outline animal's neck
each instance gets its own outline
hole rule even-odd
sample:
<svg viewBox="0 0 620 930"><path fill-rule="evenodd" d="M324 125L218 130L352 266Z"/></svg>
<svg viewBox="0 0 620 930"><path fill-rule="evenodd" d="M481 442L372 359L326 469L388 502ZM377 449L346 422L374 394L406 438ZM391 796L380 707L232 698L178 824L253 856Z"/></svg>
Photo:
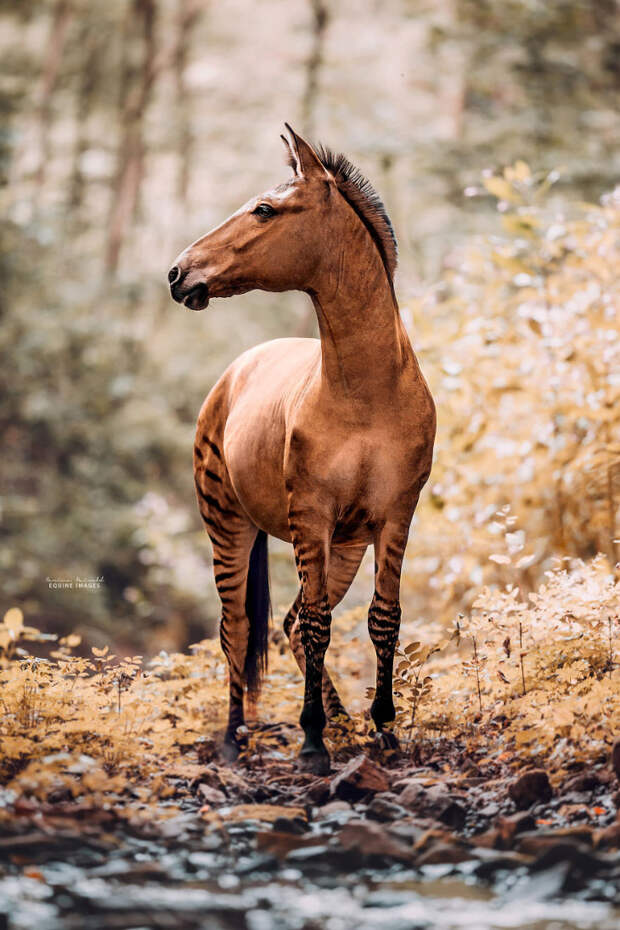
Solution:
<svg viewBox="0 0 620 930"><path fill-rule="evenodd" d="M362 402L365 406L373 402L378 403L393 390L404 368L412 357L411 345L402 323L391 285L377 249L360 222L353 235L345 237L335 248L328 268L310 292L318 319L322 353L322 380L331 393L344 395L347 400Z"/></svg>

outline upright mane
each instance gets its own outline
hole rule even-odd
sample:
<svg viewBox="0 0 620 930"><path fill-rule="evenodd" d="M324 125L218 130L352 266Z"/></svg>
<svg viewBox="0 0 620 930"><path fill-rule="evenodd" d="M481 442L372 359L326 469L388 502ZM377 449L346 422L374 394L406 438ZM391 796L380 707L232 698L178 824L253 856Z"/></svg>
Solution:
<svg viewBox="0 0 620 930"><path fill-rule="evenodd" d="M397 242L393 227L384 205L372 184L352 162L342 153L335 153L323 145L318 145L315 151L324 166L333 176L338 189L366 226L376 244L391 282L396 269L398 254Z"/></svg>

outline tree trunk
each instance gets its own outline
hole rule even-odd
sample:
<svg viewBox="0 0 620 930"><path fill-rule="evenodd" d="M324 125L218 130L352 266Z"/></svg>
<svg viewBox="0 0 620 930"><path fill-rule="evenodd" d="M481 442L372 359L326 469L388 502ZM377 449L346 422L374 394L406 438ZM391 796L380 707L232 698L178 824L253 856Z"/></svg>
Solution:
<svg viewBox="0 0 620 930"><path fill-rule="evenodd" d="M323 64L324 42L325 35L329 20L329 10L326 0L310 0L312 16L312 44L310 54L306 63L306 81L302 103L302 130L305 135L313 136L315 128L315 115L321 69Z"/></svg>
<svg viewBox="0 0 620 930"><path fill-rule="evenodd" d="M36 176L36 183L39 188L43 186L45 181L47 165L50 157L50 142L49 138L52 119L52 108L51 103L57 82L69 27L74 11L70 0L57 0L54 8L43 65L43 69L37 109L38 114L39 155Z"/></svg>
<svg viewBox="0 0 620 930"><path fill-rule="evenodd" d="M185 78L185 74L193 32L202 13L198 0L178 0L177 29L177 41L173 56L176 88L176 120L178 125L179 161L177 180L177 196L182 203L186 203L188 191L193 140L191 125L191 115Z"/></svg>
<svg viewBox="0 0 620 930"><path fill-rule="evenodd" d="M78 39L83 57L83 64L80 71L75 115L76 127L76 137L73 153L71 175L69 183L69 208L77 211L81 207L84 195L84 178L82 170L82 159L89 146L87 127L88 116L94 110L94 98L99 82L102 46L97 23L91 19L84 16Z"/></svg>
<svg viewBox="0 0 620 930"><path fill-rule="evenodd" d="M144 159L145 155L143 133L144 116L151 97L155 79L158 72L156 65L156 41L155 36L156 0L133 0L128 13L128 26L125 37L126 46L134 39L132 26L134 21L138 23L138 40L142 46L141 62L135 74L129 62L131 48L126 48L126 62L121 83L121 138L118 154L118 164L110 211L105 259L105 271L112 275L117 269L125 233L136 212L144 169Z"/></svg>

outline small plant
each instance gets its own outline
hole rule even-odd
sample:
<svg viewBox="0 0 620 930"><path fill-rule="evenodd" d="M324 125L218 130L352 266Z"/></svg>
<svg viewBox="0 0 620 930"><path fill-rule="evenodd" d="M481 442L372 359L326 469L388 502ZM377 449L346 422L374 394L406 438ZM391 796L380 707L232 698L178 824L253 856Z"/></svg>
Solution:
<svg viewBox="0 0 620 930"><path fill-rule="evenodd" d="M413 733L419 709L422 703L431 694L433 680L431 675L424 674L429 660L435 654L439 652L439 644L424 646L419 641L414 641L402 648L398 645L395 657L395 666L393 684L395 697L400 700L401 711L397 716L397 721L402 729L406 729L410 754L413 746Z"/></svg>

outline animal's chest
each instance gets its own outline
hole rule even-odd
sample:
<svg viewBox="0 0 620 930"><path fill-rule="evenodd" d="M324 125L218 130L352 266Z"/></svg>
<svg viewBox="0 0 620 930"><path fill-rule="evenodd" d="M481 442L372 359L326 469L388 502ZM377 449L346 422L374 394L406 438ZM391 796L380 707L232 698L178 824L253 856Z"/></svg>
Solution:
<svg viewBox="0 0 620 930"><path fill-rule="evenodd" d="M374 434L369 429L349 430L344 429L331 436L319 433L304 440L299 433L294 433L289 447L285 470L287 482L293 496L316 496L318 500L329 501L340 525L352 528L381 518L399 501L412 495L416 484L417 473L415 452L407 442L398 443L386 432Z"/></svg>

